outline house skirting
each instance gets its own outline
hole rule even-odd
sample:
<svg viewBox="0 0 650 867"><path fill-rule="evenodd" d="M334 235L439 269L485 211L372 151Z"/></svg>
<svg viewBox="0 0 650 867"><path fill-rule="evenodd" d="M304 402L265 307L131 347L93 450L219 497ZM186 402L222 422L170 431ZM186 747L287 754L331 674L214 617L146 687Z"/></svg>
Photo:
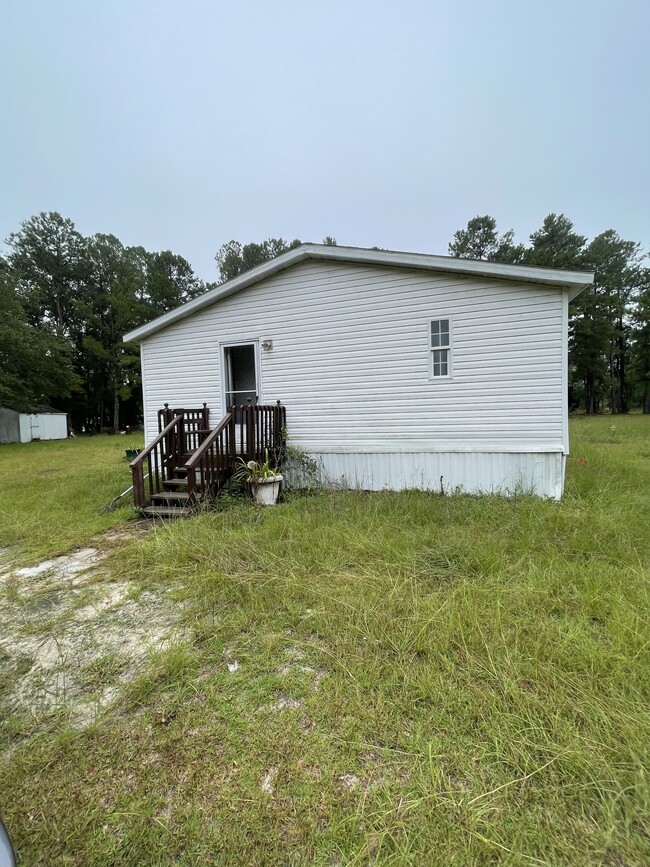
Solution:
<svg viewBox="0 0 650 867"><path fill-rule="evenodd" d="M315 464L310 470L326 487L343 487L367 490L394 490L417 489L448 493L499 493L505 495L528 493L560 500L563 492L565 456L559 452L520 453L474 452L323 453L309 453ZM301 473L288 468L288 481L300 485L302 481L309 481L310 471Z"/></svg>

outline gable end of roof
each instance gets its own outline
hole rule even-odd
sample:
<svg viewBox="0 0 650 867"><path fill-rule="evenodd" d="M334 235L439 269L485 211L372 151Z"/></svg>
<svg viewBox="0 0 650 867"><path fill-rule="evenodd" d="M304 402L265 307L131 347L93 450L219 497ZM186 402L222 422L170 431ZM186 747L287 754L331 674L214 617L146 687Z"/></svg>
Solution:
<svg viewBox="0 0 650 867"><path fill-rule="evenodd" d="M427 254L314 244L304 244L266 262L135 329L124 335L123 341L138 343L155 333L260 281L308 259L442 272L550 286L568 290L570 300L593 282L593 273L465 259Z"/></svg>

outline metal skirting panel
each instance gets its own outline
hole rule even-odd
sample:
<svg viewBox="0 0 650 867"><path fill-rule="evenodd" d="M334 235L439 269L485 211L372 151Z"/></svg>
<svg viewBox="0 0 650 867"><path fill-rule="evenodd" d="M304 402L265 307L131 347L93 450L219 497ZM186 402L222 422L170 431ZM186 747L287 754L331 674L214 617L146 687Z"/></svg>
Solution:
<svg viewBox="0 0 650 867"><path fill-rule="evenodd" d="M369 490L391 490L420 489L447 493L498 493L506 495L526 493L558 499L562 496L564 476L564 456L560 453L498 453L466 452L452 453L415 452L411 453L325 453L309 455L317 462L322 482L329 487L345 487Z"/></svg>

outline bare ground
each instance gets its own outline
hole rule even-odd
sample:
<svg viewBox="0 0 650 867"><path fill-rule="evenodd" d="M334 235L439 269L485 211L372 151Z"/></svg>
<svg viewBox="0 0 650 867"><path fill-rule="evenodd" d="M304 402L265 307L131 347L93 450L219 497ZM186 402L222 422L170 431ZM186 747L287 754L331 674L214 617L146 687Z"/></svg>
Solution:
<svg viewBox="0 0 650 867"><path fill-rule="evenodd" d="M16 568L11 564L11 550L3 549L0 555L0 715L16 714L40 721L56 714L66 714L72 727L81 728L93 723L101 711L118 697L122 689L139 671L151 651L163 649L184 637L178 624L179 604L171 601L168 593L139 592L137 582L113 581L104 563L111 545L148 531L141 528L105 534L96 545L28 567Z"/></svg>

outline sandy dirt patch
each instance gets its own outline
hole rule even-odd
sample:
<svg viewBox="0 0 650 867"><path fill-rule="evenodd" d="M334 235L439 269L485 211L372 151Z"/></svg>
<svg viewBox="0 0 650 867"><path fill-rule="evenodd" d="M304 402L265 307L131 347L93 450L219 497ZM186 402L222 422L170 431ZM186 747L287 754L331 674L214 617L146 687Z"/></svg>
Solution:
<svg viewBox="0 0 650 867"><path fill-rule="evenodd" d="M160 650L184 638L179 622L180 606L165 593L138 592L135 583L111 581L103 562L106 556L100 549L90 547L28 567L14 568L6 560L0 567L0 715L25 714L38 720L56 713L65 712L72 727L83 727L95 721L101 710L118 697L122 688L139 671L151 650Z"/></svg>

